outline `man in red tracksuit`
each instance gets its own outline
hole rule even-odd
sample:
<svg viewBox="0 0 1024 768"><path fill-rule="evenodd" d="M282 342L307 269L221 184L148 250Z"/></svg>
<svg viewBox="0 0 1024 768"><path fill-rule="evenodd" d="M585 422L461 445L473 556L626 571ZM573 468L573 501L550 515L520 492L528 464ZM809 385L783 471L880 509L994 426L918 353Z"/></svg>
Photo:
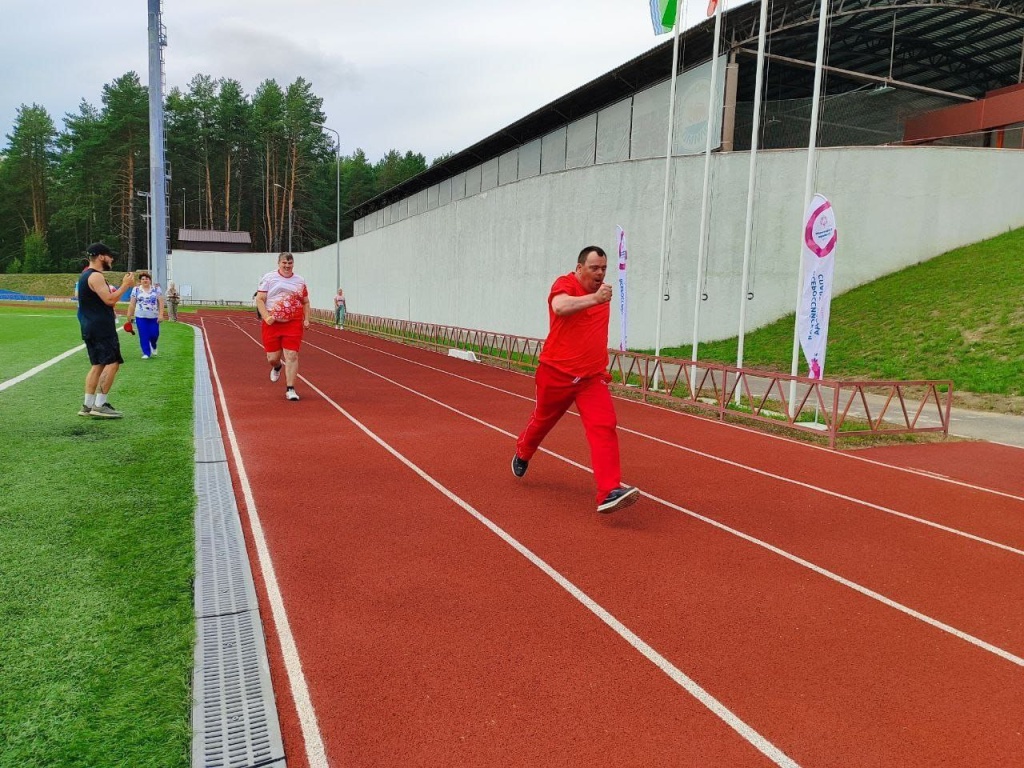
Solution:
<svg viewBox="0 0 1024 768"><path fill-rule="evenodd" d="M559 277L551 287L548 299L550 330L539 359L536 375L537 403L526 427L518 439L512 462L513 475L522 478L542 440L574 402L582 420L591 452L593 469L597 488L597 512L608 513L635 503L639 495L638 488L622 485L615 413L608 387L608 332L612 287L603 282L607 268L607 256L599 246L587 246L580 252L575 271Z"/></svg>

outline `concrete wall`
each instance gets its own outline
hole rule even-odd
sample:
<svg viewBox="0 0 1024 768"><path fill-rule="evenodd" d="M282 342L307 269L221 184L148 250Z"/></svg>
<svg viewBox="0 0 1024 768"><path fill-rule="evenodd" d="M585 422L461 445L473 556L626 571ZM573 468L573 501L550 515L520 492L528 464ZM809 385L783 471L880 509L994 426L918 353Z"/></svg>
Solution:
<svg viewBox="0 0 1024 768"><path fill-rule="evenodd" d="M465 192L401 218L377 218L377 226L341 243L340 276L352 312L544 337L547 329L546 293L555 276L572 270L580 247L591 243L603 246L614 264L615 225L625 228L629 246L628 343L631 348L655 347L664 173L664 158L601 163L503 184L499 161L491 188L467 184ZM833 201L840 233L835 274L837 293L952 249L1024 225L1024 152L956 147L871 147L819 149L815 189ZM755 298L747 301L747 331L794 311L807 152L783 149L759 154L750 285ZM725 153L713 155L706 284L701 286L700 337L703 342L737 335L749 154ZM690 342L692 334L704 158L674 157L671 184L671 217L666 267L668 300L661 302L661 347ZM216 254L175 251L172 255L172 278L191 287L195 298L249 300L260 275L276 266L274 254ZM328 308L337 287L335 246L296 256L296 270L310 281L313 305ZM618 300L613 301L610 344L618 344ZM613 269L608 278L618 290Z"/></svg>

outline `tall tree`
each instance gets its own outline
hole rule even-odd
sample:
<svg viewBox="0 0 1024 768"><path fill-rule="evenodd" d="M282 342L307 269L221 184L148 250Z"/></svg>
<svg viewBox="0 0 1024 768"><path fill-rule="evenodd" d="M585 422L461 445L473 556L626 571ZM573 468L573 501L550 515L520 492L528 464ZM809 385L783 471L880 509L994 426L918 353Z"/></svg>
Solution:
<svg viewBox="0 0 1024 768"><path fill-rule="evenodd" d="M136 192L140 186L148 187L149 168L148 164L149 150L148 93L135 72L129 72L103 88L102 95L103 106L100 123L106 161L113 173L113 186L111 190L111 224L127 256L127 268L131 270L135 268L139 237L136 232L138 198ZM142 239L146 235L143 228Z"/></svg>
<svg viewBox="0 0 1024 768"><path fill-rule="evenodd" d="M55 146L57 135L52 119L44 108L34 103L32 106L21 105L18 109L13 130L7 137L9 143L4 152L6 157L2 167L2 187L19 222L21 246L30 248L31 253L22 253L21 264L36 271L49 271L53 268L46 246L50 209L48 197L56 161Z"/></svg>

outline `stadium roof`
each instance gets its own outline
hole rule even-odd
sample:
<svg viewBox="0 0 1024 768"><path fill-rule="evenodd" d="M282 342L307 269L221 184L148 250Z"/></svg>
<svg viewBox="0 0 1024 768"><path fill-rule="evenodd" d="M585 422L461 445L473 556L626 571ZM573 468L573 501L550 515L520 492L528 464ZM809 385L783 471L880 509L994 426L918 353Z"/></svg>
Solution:
<svg viewBox="0 0 1024 768"><path fill-rule="evenodd" d="M851 90L872 82L964 101L978 99L990 91L1020 83L1024 66L1024 0L836 0L831 3L825 62L829 94ZM670 77L673 40L667 35L665 42L511 124L410 179L352 209L357 219L614 103ZM774 0L769 7L769 31L766 50L769 66L765 90L776 100L807 98L812 94L819 0ZM756 55L760 4L752 1L723 15L723 53L735 53L741 61L737 101L754 101L754 67L749 65ZM714 20L710 19L680 35L680 70L685 70L712 58Z"/></svg>

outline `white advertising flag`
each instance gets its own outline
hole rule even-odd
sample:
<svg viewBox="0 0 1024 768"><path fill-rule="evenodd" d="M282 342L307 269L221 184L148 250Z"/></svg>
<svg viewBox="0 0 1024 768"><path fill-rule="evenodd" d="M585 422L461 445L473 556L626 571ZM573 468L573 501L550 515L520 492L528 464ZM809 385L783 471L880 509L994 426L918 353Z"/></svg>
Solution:
<svg viewBox="0 0 1024 768"><path fill-rule="evenodd" d="M618 265L619 287L620 333L619 349L624 352L627 348L627 250L625 233L621 226L617 226Z"/></svg>
<svg viewBox="0 0 1024 768"><path fill-rule="evenodd" d="M807 209L804 228L801 266L802 274L802 291L797 321L802 349L809 368L809 378L823 379L829 322L837 233L834 212L830 202L821 195L815 195Z"/></svg>

